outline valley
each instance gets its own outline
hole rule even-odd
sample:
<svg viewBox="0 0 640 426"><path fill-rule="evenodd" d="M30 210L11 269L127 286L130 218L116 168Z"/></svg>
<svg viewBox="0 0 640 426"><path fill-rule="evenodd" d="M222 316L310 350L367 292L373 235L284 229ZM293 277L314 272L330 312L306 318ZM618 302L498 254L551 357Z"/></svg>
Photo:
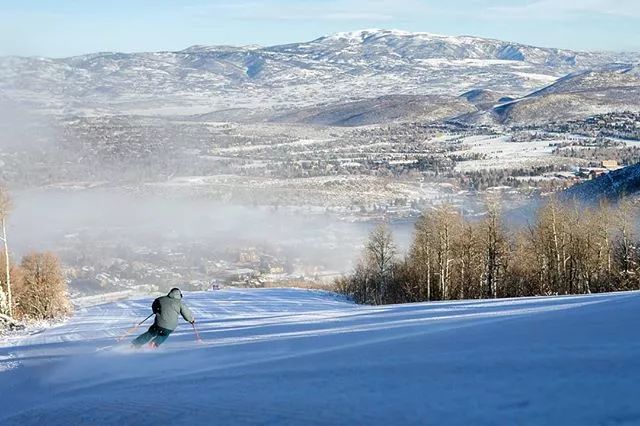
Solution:
<svg viewBox="0 0 640 426"><path fill-rule="evenodd" d="M201 290L220 282L256 285L294 281L316 286L351 269L368 231L377 223L387 222L402 230L400 245L404 251L415 220L426 210L448 203L469 217L482 217L486 200L499 199L506 211L521 211L550 194L640 161L640 79L637 53L597 53L535 47L489 39L382 30L366 30L327 36L308 42L266 47L195 46L178 52L98 53L68 58L0 57L0 180L11 186L25 205L18 210L39 224L48 246L61 252L70 276L86 284L79 296L97 289L153 288L159 281ZM37 237L25 220L14 224L20 254L29 250ZM54 204L73 208L68 220L51 212ZM139 217L157 216L147 228L128 215ZM238 261L244 252L257 253L253 262ZM260 225L244 229L237 217Z"/></svg>

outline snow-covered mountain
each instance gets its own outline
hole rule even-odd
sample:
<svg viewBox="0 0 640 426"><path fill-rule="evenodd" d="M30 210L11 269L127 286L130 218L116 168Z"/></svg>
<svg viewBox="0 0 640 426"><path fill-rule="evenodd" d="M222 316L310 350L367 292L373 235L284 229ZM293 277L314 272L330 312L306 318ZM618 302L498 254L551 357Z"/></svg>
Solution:
<svg viewBox="0 0 640 426"><path fill-rule="evenodd" d="M509 124L542 124L548 122L581 119L594 115L612 112L640 111L640 66L633 66L612 65L602 68L572 73L559 79L552 84L519 99L499 101L494 107L464 116L462 121L475 122L497 122Z"/></svg>
<svg viewBox="0 0 640 426"><path fill-rule="evenodd" d="M638 197L640 194L640 164L635 164L611 172L593 179L573 186L561 193L561 197L566 200L574 200L582 202L597 203L603 200L615 201L624 197Z"/></svg>
<svg viewBox="0 0 640 426"><path fill-rule="evenodd" d="M383 62L378 65L383 69L394 62L412 62L433 59L462 60L472 59L477 60L500 60L517 61L550 66L561 66L590 65L602 61L604 55L589 53L580 53L567 50L541 48L497 40L466 36L447 36L420 32L416 33L394 30L383 30L374 29L351 32L338 33L317 39L311 42L272 47L268 51L331 61L367 61L372 58L391 58L395 57L395 61Z"/></svg>
<svg viewBox="0 0 640 426"><path fill-rule="evenodd" d="M150 312L151 297L80 309L70 321L28 336L15 336L0 341L0 423L4 425L71 424L364 424L373 425L434 424L464 425L475 424L637 424L638 418L636 393L640 364L637 324L640 301L639 292L575 296L488 300L467 300L372 307L355 305L330 293L288 289L230 289L222 291L184 294L195 315L203 344L196 344L194 331L184 322L159 350L133 352L126 347L95 350L109 344Z"/></svg>
<svg viewBox="0 0 640 426"><path fill-rule="evenodd" d="M475 111L475 106L464 98L439 95L388 95L369 99L345 102L339 102L327 105L298 108L283 114L277 114L269 118L273 122L281 122L336 126L358 126L389 123L400 121L411 122L429 122L440 121Z"/></svg>
<svg viewBox="0 0 640 426"><path fill-rule="evenodd" d="M342 102L389 95L459 95L470 90L492 90L512 96L522 96L548 85L564 75L618 62L632 63L640 58L638 54L591 53L535 47L495 40L464 36L457 37L384 30L365 30L347 33L338 33L308 42L268 47L195 46L176 52L123 53L103 52L67 58L0 57L0 91L3 95L40 108L71 113L92 111L102 113L145 112L191 114L230 108L281 108L330 102Z"/></svg>

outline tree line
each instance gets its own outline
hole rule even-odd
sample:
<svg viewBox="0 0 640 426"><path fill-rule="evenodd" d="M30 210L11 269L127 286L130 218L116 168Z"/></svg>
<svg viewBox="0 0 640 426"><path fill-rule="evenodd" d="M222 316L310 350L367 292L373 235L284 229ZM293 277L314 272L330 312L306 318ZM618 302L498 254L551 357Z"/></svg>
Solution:
<svg viewBox="0 0 640 426"><path fill-rule="evenodd" d="M0 241L2 245L0 267L0 321L0 325L14 318L24 320L41 320L57 318L71 313L72 308L68 298L68 288L57 257L51 253L31 253L24 256L19 264L12 263L10 256L6 222L11 209L11 200L6 190L0 187Z"/></svg>
<svg viewBox="0 0 640 426"><path fill-rule="evenodd" d="M498 203L487 203L487 210L481 219L464 217L455 207L445 205L425 212L416 223L412 242L406 256L400 257L391 232L386 225L380 225L371 233L360 260L352 273L336 280L336 289L359 303L380 304L443 300L577 294L640 289L640 243L636 230L639 208L630 201L622 201L616 205L602 204L593 208L551 199L538 209L530 225L523 227L507 227Z"/></svg>

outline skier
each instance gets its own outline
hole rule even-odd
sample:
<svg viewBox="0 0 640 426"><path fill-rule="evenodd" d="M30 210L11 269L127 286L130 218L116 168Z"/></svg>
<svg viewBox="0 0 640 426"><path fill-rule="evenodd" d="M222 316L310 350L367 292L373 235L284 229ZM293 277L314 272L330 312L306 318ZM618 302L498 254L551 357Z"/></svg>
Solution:
<svg viewBox="0 0 640 426"><path fill-rule="evenodd" d="M155 315L154 324L144 333L132 341L133 347L139 347L149 342L150 346L156 348L165 341L177 326L178 318L179 314L189 323L194 324L195 320L192 313L182 301L182 294L179 288L173 288L167 295L155 299L152 305L152 310Z"/></svg>

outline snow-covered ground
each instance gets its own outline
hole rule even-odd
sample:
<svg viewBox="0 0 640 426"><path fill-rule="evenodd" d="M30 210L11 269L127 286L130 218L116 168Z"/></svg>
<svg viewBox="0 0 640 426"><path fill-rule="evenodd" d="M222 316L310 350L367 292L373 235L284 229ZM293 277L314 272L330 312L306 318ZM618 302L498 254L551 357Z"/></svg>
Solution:
<svg viewBox="0 0 640 426"><path fill-rule="evenodd" d="M69 322L29 336L8 337L0 342L0 424L338 424L577 424L639 424L640 330L640 292L588 296L415 304L377 307L356 306L330 293L288 289L254 289L185 294L186 301L195 311L203 343L195 344L193 330L184 322L158 351L117 348L95 351L109 343L149 312L150 299L138 299L81 309Z"/></svg>
<svg viewBox="0 0 640 426"><path fill-rule="evenodd" d="M462 155L472 153L486 155L485 159L472 160L460 162L455 167L456 171L464 172L493 169L507 169L528 168L535 166L566 162L565 158L552 156L553 148L553 141L545 140L539 140L524 142L513 142L509 140L509 136L494 137L480 136L471 136L464 138L465 149L455 153Z"/></svg>

